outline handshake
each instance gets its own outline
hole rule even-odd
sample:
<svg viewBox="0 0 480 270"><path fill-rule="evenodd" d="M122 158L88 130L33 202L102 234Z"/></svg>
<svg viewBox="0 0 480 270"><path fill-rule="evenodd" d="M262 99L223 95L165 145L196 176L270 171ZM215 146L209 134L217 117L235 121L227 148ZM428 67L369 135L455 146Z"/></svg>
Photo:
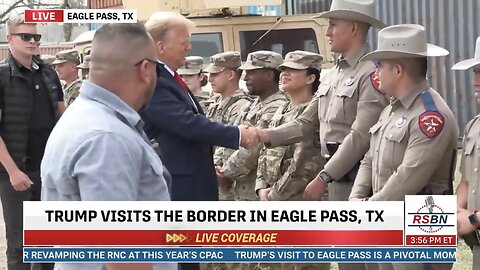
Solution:
<svg viewBox="0 0 480 270"><path fill-rule="evenodd" d="M240 146L241 146L247 149L252 149L252 148L260 143L266 143L270 142L270 140L267 131L259 127L255 127L253 126L249 123L244 123L239 126L241 138Z"/></svg>

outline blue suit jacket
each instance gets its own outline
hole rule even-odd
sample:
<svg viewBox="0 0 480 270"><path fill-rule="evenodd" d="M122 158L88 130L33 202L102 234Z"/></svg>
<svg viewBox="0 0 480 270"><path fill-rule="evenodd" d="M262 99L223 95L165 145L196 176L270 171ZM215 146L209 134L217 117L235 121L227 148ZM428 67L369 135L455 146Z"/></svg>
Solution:
<svg viewBox="0 0 480 270"><path fill-rule="evenodd" d="M218 200L218 188L212 155L212 145L236 149L239 147L239 131L237 127L210 121L205 115L201 107L190 91L186 91L163 66L159 66L160 72L154 94L148 106L140 113L145 123L145 131L150 139L155 138L159 144L161 158L172 177L171 196L174 201L195 201Z"/></svg>

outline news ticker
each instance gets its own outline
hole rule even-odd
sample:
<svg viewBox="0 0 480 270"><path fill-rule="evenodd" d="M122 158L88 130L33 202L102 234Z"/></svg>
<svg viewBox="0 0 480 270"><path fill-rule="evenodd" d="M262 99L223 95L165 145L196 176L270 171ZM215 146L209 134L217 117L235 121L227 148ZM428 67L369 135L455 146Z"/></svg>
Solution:
<svg viewBox="0 0 480 270"><path fill-rule="evenodd" d="M30 23L137 23L137 10L133 9L27 9L24 13L25 22Z"/></svg>
<svg viewBox="0 0 480 270"><path fill-rule="evenodd" d="M417 262L428 263L454 263L456 259L456 248L451 247L431 248L408 247L385 248L306 248L264 247L258 248L240 247L194 248L190 247L168 248L145 248L141 247L117 248L93 247L71 248L60 247L52 248L25 247L23 257L24 262L29 263L67 262L90 263L123 262L156 262L160 263L173 262L197 262L201 263L208 262L250 262L255 263L259 262L282 263L309 262L346 262L350 263L361 262L402 262L413 263Z"/></svg>
<svg viewBox="0 0 480 270"><path fill-rule="evenodd" d="M432 246L442 247L457 246L456 217L456 196L407 196L405 202L308 202L221 202L124 202L35 202L24 202L24 246L154 246L158 247L187 246L197 247L216 246L296 246L377 247Z"/></svg>

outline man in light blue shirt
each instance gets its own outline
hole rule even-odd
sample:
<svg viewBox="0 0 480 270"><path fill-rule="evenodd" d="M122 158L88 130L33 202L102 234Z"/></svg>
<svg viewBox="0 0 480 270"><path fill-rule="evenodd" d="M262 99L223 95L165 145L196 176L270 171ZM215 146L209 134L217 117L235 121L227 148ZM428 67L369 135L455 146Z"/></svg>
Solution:
<svg viewBox="0 0 480 270"><path fill-rule="evenodd" d="M142 24L107 24L98 29L93 39L89 80L82 83L79 96L66 112L55 127L48 141L41 167L41 175L43 180L42 193L42 200L53 201L162 201L170 200L167 182L164 176L165 171L161 161L143 131L143 123L137 112L147 104L152 95L156 82L156 73L157 67L153 41ZM81 264L56 264L57 270L72 270L87 269L91 270L110 269L177 269L177 264L160 264L156 265L142 264L123 265Z"/></svg>

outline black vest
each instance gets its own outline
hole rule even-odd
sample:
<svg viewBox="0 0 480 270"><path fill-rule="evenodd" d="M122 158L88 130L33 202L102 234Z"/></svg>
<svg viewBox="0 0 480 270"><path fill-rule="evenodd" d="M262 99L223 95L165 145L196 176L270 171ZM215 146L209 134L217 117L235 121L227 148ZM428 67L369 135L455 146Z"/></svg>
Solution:
<svg viewBox="0 0 480 270"><path fill-rule="evenodd" d="M0 135L4 141L10 155L20 170L25 171L25 165L28 139L30 115L33 107L33 89L26 78L22 75L16 63L11 54L4 63L0 63L0 93L3 107L0 122ZM56 72L49 66L38 59L35 57L33 61L39 66L39 72L41 72L41 76L48 93L56 120L58 120L59 116L57 102L58 98L57 94L58 92L57 88L61 87ZM0 172L6 172L4 166L0 164Z"/></svg>

